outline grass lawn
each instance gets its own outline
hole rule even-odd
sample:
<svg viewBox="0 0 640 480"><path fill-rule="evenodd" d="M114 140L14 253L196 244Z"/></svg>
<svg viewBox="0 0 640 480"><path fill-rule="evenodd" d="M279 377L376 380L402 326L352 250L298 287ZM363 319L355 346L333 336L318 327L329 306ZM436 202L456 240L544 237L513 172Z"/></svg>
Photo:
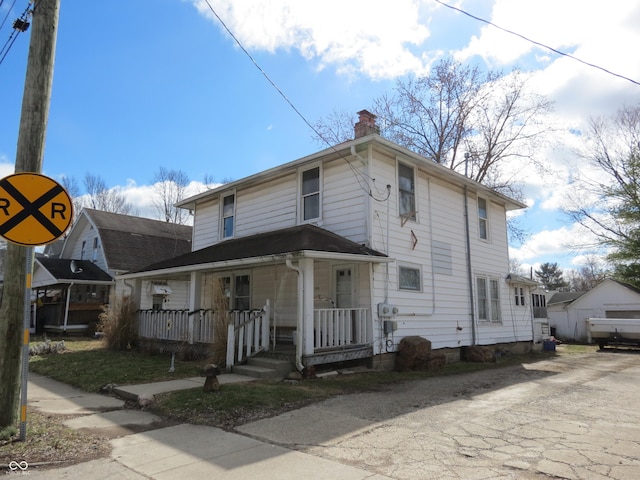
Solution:
<svg viewBox="0 0 640 480"><path fill-rule="evenodd" d="M128 351L119 351L107 350L101 340L69 337L65 339L65 353L30 357L29 370L89 392L96 392L103 386L107 384L125 385L138 384L198 376L200 369L205 362L187 362L175 360L173 373L169 372L171 361L171 354L152 355L142 354L134 350ZM41 343L41 339L34 339L31 344ZM60 340L53 338L52 344Z"/></svg>

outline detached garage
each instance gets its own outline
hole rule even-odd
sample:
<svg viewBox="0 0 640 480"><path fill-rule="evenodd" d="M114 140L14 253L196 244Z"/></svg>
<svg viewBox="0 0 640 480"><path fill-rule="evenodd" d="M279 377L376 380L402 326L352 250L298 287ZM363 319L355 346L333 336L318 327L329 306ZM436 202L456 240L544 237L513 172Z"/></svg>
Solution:
<svg viewBox="0 0 640 480"><path fill-rule="evenodd" d="M584 342L588 341L587 324L587 318L640 318L640 290L628 284L621 283L611 279L606 279L588 292L569 292L557 293L549 299L547 306L550 327L555 330L555 335L557 339Z"/></svg>

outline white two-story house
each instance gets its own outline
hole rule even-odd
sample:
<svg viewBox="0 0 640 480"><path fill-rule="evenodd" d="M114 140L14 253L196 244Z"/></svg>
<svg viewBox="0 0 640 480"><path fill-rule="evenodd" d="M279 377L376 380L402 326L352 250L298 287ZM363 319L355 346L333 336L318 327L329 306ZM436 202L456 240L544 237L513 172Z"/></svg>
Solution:
<svg viewBox="0 0 640 480"><path fill-rule="evenodd" d="M159 282L186 282L189 310L178 316L166 311L140 318L141 336L192 342L212 342L211 313L221 308L256 314L234 319L228 345L240 334L255 350L294 346L297 368L357 358L377 359L395 351L402 337L419 335L430 340L434 349L446 349L450 356L465 346L506 344L530 347L533 334L529 284L508 278L507 212L526 206L381 137L372 114L363 110L355 129L355 139L180 201L179 206L194 212L192 252L123 275L142 311L152 311L148 283Z"/></svg>

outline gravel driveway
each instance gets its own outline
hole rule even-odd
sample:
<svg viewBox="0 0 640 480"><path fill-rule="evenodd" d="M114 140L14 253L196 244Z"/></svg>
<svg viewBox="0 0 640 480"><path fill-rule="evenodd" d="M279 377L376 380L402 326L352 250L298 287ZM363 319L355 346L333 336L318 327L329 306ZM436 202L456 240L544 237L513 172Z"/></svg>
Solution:
<svg viewBox="0 0 640 480"><path fill-rule="evenodd" d="M338 397L275 417L243 425L238 431L256 438L398 479L539 479L551 477L573 479L640 479L640 352L608 350L594 353L563 355L560 347L559 355L536 363L449 377L439 377L397 386L388 391Z"/></svg>

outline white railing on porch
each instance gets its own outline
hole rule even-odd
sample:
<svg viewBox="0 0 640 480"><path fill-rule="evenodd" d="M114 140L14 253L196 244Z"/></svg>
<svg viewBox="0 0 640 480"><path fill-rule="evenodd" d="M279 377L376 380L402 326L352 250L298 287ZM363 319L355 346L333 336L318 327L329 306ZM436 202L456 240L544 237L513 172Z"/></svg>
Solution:
<svg viewBox="0 0 640 480"><path fill-rule="evenodd" d="M270 312L270 305L268 299L263 309L243 312L228 325L227 340L226 365L227 370L230 370L235 363L239 363L261 351L265 351L269 349L269 342L270 326L269 322Z"/></svg>
<svg viewBox="0 0 640 480"><path fill-rule="evenodd" d="M138 311L138 335L145 338L171 341L193 343L214 343L216 327L215 311L211 309L200 309L195 311L183 310L154 310L150 309ZM225 312L225 324L236 326L244 324L257 312L263 312L263 310L245 311L234 310ZM222 335L226 335L226 329Z"/></svg>
<svg viewBox="0 0 640 480"><path fill-rule="evenodd" d="M370 344L372 341L372 324L370 320L370 308L324 308L322 309L314 309L314 349L327 348L335 348L353 344Z"/></svg>
<svg viewBox="0 0 640 480"><path fill-rule="evenodd" d="M173 341L187 342L189 339L189 310L140 310L138 313L138 335L145 338Z"/></svg>

